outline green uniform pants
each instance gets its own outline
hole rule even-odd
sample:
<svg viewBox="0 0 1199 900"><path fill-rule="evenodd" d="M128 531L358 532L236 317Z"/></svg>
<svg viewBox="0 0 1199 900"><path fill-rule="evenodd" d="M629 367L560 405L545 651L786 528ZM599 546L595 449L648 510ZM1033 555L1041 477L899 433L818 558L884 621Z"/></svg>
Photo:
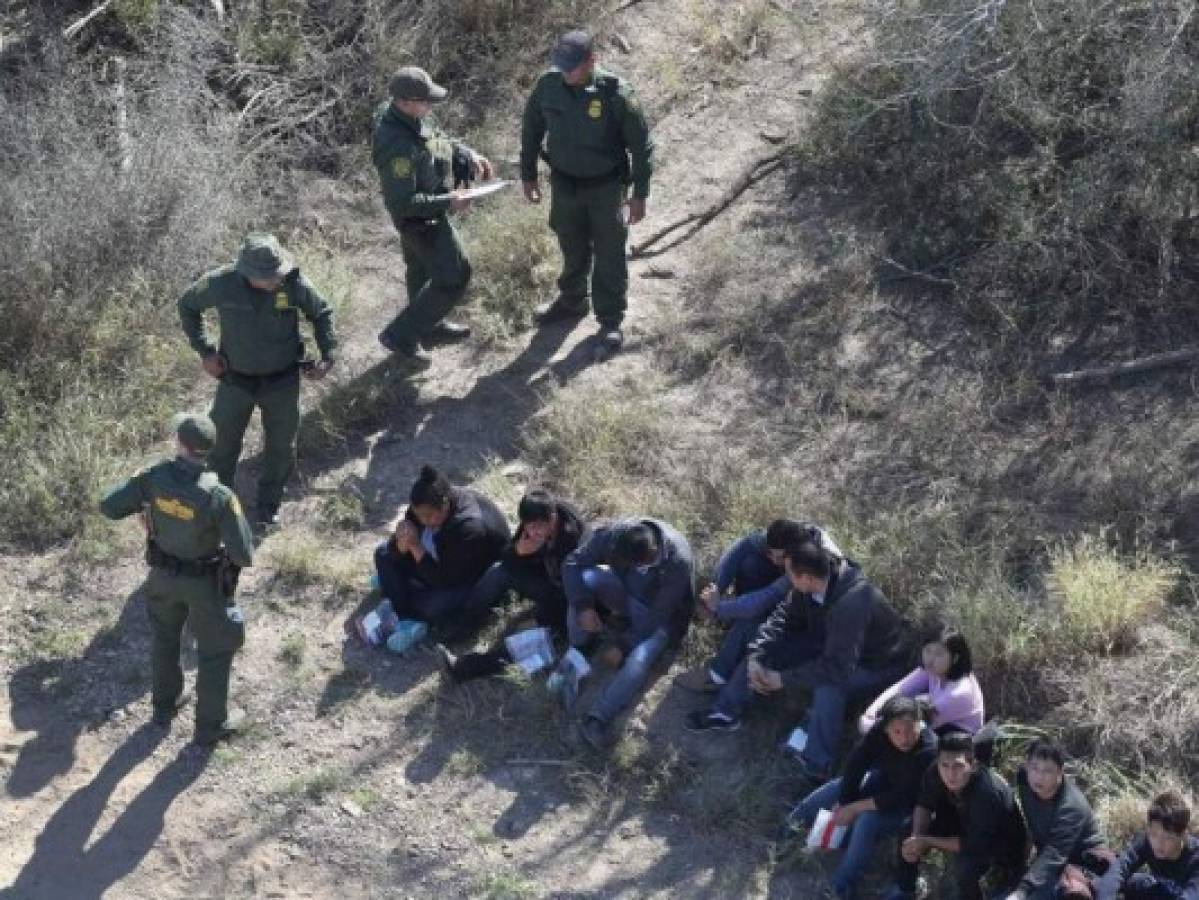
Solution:
<svg viewBox="0 0 1199 900"><path fill-rule="evenodd" d="M406 270L405 279L409 304L384 330L383 334L394 343L415 343L428 336L433 329L465 295L472 271L455 229L445 216L430 222L412 221L401 228L401 244Z"/></svg>
<svg viewBox="0 0 1199 900"><path fill-rule="evenodd" d="M297 437L300 419L299 404L299 369L284 375L255 378L238 375L227 375L219 384L210 414L217 430L217 442L209 457L209 464L222 483L232 489L245 431L255 408L260 410L264 439L264 447L257 502L259 510L277 510L282 498L284 486L295 466Z"/></svg>
<svg viewBox="0 0 1199 900"><path fill-rule="evenodd" d="M563 257L563 269L557 283L564 303L576 303L581 309L586 307L590 278L592 305L597 319L603 327L618 327L623 320L627 304L628 275L626 254L627 228L623 216L625 185L617 179L596 183L579 182L555 173L551 177L552 194L549 224L557 236Z"/></svg>
<svg viewBox="0 0 1199 900"><path fill-rule="evenodd" d="M176 575L160 568L152 568L144 587L153 635L152 664L152 700L155 710L171 714L183 688L183 673L180 661L181 631L188 620L197 642L198 659L196 685L195 736L200 739L214 735L227 718L227 700L231 667L234 654L244 643L244 625L230 621L226 613L226 600L219 594L215 575L201 577Z"/></svg>

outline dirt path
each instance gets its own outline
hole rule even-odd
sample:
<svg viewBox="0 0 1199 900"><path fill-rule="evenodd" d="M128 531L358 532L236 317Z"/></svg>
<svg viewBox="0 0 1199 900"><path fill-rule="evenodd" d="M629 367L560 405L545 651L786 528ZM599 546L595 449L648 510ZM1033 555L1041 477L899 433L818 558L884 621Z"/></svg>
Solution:
<svg viewBox="0 0 1199 900"><path fill-rule="evenodd" d="M252 612L247 645L235 666L236 696L255 724L249 736L209 757L187 746L188 723L166 736L147 726L148 629L135 591L143 572L132 549L125 565L88 572L71 571L57 557L15 561L0 607L5 620L47 636L35 654L19 651L12 635L0 638L8 691L0 696L0 774L5 780L0 878L4 898L173 897L416 897L817 896L804 875L772 865L766 836L722 827L722 809L670 802L688 768L674 753L683 708L660 681L630 725L632 736L607 764L560 745L540 689L500 682L443 693L428 654L397 660L344 640L345 619L364 595L371 547L423 462L436 461L455 481L477 473L493 460L511 464L513 490L522 486L518 439L550 384L581 394L649 374L656 364L648 345L665 340L697 251L686 244L662 258L633 264L627 352L599 366L590 359L591 322L523 335L507 350L484 352L470 345L439 351L427 372L388 384L386 414L339 452L307 459L300 494L284 507L285 530L263 542L263 564L246 574L243 604ZM714 200L744 164L799 127L801 109L821 72L805 60L803 21L820 5L781 3L771 45L726 68L672 65L679 83L664 85L663 64L697 43L699 4L667 0L638 4L613 22L633 51L612 54L612 67L631 76L656 118L659 165L646 233ZM355 306L343 325L348 354L339 376L345 384L383 377L375 334L400 290L398 246L381 210L325 181L305 185L302 206L320 219L323 238L341 248L357 283ZM351 569L340 589L279 578L277 563L296 547L328 553ZM357 532L321 530L322 502L349 482L365 498L366 524ZM717 773L756 749L741 740L715 756ZM736 210L712 227L745 227ZM758 189L779 190L778 177Z"/></svg>

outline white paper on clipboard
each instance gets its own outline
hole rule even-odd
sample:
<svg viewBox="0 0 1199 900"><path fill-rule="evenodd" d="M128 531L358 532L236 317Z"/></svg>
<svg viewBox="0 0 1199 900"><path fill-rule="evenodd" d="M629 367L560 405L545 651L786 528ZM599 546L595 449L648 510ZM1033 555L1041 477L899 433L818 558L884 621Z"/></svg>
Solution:
<svg viewBox="0 0 1199 900"><path fill-rule="evenodd" d="M489 195L498 191L515 183L513 180L495 180L482 185L458 191L458 196L464 199L477 199Z"/></svg>

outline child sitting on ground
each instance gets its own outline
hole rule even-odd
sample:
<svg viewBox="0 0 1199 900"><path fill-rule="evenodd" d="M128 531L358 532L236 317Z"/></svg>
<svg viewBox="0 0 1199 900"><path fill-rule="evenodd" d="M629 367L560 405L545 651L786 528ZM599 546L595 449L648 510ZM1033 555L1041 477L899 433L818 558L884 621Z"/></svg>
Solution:
<svg viewBox="0 0 1199 900"><path fill-rule="evenodd" d="M1191 812L1184 798L1176 791L1166 791L1155 798L1148 810L1147 829L1135 838L1097 886L1097 900L1116 900L1120 895L1127 900L1199 900L1199 838L1187 833ZM1147 866L1148 871L1138 871Z"/></svg>

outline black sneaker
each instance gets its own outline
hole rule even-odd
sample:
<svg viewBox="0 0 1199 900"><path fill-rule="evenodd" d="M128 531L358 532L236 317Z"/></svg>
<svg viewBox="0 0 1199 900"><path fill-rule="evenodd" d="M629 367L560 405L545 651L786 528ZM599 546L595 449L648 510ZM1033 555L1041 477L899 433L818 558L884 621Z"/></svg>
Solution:
<svg viewBox="0 0 1199 900"><path fill-rule="evenodd" d="M392 354L394 359L414 363L429 363L428 354L423 351L419 342L413 341L396 339L382 331L378 337L379 343Z"/></svg>
<svg viewBox="0 0 1199 900"><path fill-rule="evenodd" d="M714 710L696 710L686 716L685 727L688 731L697 732L720 731L734 731L740 728L740 720Z"/></svg>
<svg viewBox="0 0 1199 900"><path fill-rule="evenodd" d="M539 304L535 309L535 317L539 324L548 324L556 322L582 319L588 314L589 308L586 299L574 302L560 295L555 301Z"/></svg>
<svg viewBox="0 0 1199 900"><path fill-rule="evenodd" d="M610 356L619 352L623 348L624 340L623 333L619 326L610 327L602 326L596 335L597 345L597 354L604 356Z"/></svg>
<svg viewBox="0 0 1199 900"><path fill-rule="evenodd" d="M198 731L193 738L193 743L202 748L211 748L223 741L227 741L235 737L243 731L245 719L244 713L239 710L230 710L224 722L218 727Z"/></svg>
<svg viewBox="0 0 1199 900"><path fill-rule="evenodd" d="M582 739L595 750L602 750L606 748L608 741L608 730L603 721L593 716L587 716L579 726L579 734Z"/></svg>
<svg viewBox="0 0 1199 900"><path fill-rule="evenodd" d="M471 333L470 327L466 325L448 322L440 322L431 329L429 333L421 338L420 345L425 350L431 350L437 347L460 342L468 338Z"/></svg>
<svg viewBox="0 0 1199 900"><path fill-rule="evenodd" d="M459 683L459 679L456 673L456 668L458 661L457 656L450 651L443 643L435 643L434 650L441 674L445 683L453 687Z"/></svg>
<svg viewBox="0 0 1199 900"><path fill-rule="evenodd" d="M155 706L151 721L158 727L169 728L179 711L191 701L193 693L189 690L183 690L171 705Z"/></svg>

